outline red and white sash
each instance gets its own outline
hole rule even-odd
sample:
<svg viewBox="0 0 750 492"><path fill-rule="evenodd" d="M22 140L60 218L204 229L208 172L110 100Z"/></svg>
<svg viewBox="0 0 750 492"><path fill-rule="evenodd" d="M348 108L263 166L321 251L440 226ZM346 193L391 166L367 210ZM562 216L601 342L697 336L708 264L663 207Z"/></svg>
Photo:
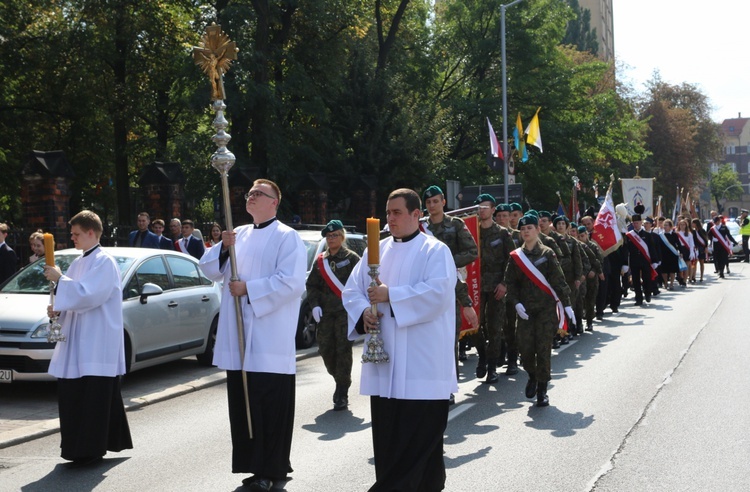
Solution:
<svg viewBox="0 0 750 492"><path fill-rule="evenodd" d="M336 276L330 266L329 262L323 258L323 253L320 253L317 258L317 262L320 273L328 286L340 299L341 297L344 286Z"/></svg>
<svg viewBox="0 0 750 492"><path fill-rule="evenodd" d="M718 231L718 226L711 227L711 232L716 240L724 247L728 254L732 254L732 249L730 245L728 240Z"/></svg>
<svg viewBox="0 0 750 492"><path fill-rule="evenodd" d="M510 255L517 265L532 282L544 292L549 295L555 300L559 323L558 328L567 331L565 314L563 305L559 298L551 286L541 272L536 268L523 251L523 247L520 247L510 253Z"/></svg>
<svg viewBox="0 0 750 492"><path fill-rule="evenodd" d="M681 232L678 232L676 233L681 242L682 246L689 250L690 250L690 246L687 240Z"/></svg>
<svg viewBox="0 0 750 492"><path fill-rule="evenodd" d="M705 247L706 245L706 243L702 236L699 232L695 231L694 237L695 237L700 244L701 247Z"/></svg>
<svg viewBox="0 0 750 492"><path fill-rule="evenodd" d="M175 247L176 251L185 253L187 252L183 245L184 238L179 238L175 243Z"/></svg>
<svg viewBox="0 0 750 492"><path fill-rule="evenodd" d="M644 257L646 258L652 271L651 278L652 280L657 278L658 274L656 270L651 266L652 262L650 256L647 245L635 230L630 230L626 234Z"/></svg>

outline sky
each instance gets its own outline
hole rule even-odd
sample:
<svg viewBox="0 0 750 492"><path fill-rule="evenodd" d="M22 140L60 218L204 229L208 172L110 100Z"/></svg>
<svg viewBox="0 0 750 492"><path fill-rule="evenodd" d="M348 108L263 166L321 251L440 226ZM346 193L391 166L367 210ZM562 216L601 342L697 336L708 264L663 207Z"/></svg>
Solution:
<svg viewBox="0 0 750 492"><path fill-rule="evenodd" d="M615 54L618 62L629 66L623 73L637 91L642 92L646 81L651 80L654 70L659 69L663 81L675 85L685 82L698 86L714 108L712 118L719 123L727 118L736 118L740 112L743 117L750 117L750 59L747 40L750 29L750 0L613 0Z"/></svg>

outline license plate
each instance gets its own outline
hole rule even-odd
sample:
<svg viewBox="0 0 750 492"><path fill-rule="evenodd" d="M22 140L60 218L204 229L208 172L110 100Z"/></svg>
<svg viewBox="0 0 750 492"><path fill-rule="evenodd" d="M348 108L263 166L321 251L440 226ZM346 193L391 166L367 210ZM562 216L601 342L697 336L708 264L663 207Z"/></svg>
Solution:
<svg viewBox="0 0 750 492"><path fill-rule="evenodd" d="M8 369L0 369L0 384L3 383L11 383L12 381L12 370Z"/></svg>

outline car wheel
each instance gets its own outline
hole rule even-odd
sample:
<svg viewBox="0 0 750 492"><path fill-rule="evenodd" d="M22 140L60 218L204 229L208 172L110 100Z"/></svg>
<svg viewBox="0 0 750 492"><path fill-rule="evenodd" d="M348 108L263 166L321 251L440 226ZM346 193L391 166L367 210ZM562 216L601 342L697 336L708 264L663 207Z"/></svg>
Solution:
<svg viewBox="0 0 750 492"><path fill-rule="evenodd" d="M305 349L310 347L314 344L316 337L315 335L317 326L312 316L312 310L308 304L304 304L300 311L296 340L296 347L299 349Z"/></svg>
<svg viewBox="0 0 750 492"><path fill-rule="evenodd" d="M205 366L211 366L213 362L214 349L216 340L218 324L218 316L214 318L209 331L208 338L205 351L201 354L197 354L196 357L200 365Z"/></svg>

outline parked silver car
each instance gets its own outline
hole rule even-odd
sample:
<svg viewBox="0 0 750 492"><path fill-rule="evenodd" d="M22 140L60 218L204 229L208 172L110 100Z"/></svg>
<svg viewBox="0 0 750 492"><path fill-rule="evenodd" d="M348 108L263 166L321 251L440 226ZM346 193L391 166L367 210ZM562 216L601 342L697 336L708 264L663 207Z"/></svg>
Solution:
<svg viewBox="0 0 750 492"><path fill-rule="evenodd" d="M129 372L196 354L199 364L211 365L220 304L220 286L204 276L198 267L198 262L189 255L172 251L141 248L107 248L119 265L123 290L123 311L126 364ZM44 258L25 268L9 279L0 290L0 382L54 380L47 372L54 345L46 341L50 321L46 316L46 309L49 302L49 283L43 275ZM73 248L55 252L55 262L65 273L73 260L82 253Z"/></svg>
<svg viewBox="0 0 750 492"><path fill-rule="evenodd" d="M312 316L312 308L307 301L307 292L302 294L296 341L297 348L308 348L314 344L317 325ZM300 236L307 249L307 276L310 272L316 257L326 248L326 239L321 237L321 231L324 226L320 226L317 230L297 230ZM361 256L367 244L365 235L359 233L347 231L346 238L346 247Z"/></svg>

